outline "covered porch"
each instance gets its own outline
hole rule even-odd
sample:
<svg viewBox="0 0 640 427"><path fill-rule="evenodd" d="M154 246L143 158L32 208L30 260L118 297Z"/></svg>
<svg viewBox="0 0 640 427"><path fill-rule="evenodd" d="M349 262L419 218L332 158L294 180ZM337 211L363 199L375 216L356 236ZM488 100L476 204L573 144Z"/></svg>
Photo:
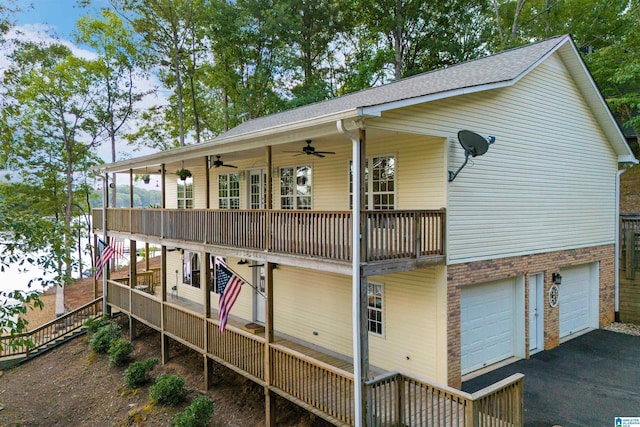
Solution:
<svg viewBox="0 0 640 427"><path fill-rule="evenodd" d="M271 339L262 331L249 331L245 326L247 320L231 317L224 333L220 332L216 311L210 308L207 312L204 305L169 295L162 298L163 286L155 286L155 292L138 290L123 279L107 281L107 302L112 310L118 310L130 316L132 326L140 322L160 332L162 336L162 360L168 359L168 339L174 340L203 355L205 387L209 385L208 373L210 362L219 363L336 425L345 426L355 425L353 365L349 359L299 341L274 333ZM385 372L372 368L365 387L368 404L367 425L426 425L449 426L498 425L513 426L522 425L522 401L523 385L522 376L516 375L472 395L449 387L432 383L397 372Z"/></svg>

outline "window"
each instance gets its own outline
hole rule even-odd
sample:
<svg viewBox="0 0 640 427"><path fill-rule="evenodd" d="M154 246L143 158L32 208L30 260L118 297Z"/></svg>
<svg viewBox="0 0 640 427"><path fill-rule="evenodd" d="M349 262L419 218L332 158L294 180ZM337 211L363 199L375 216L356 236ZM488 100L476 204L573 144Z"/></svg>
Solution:
<svg viewBox="0 0 640 427"><path fill-rule="evenodd" d="M382 284L368 283L368 305L367 309L368 323L368 331L377 335L383 335L383 289Z"/></svg>
<svg viewBox="0 0 640 427"><path fill-rule="evenodd" d="M240 209L240 181L239 174L235 173L230 174L220 174L218 177L218 190L219 209Z"/></svg>
<svg viewBox="0 0 640 427"><path fill-rule="evenodd" d="M185 180L177 179L177 204L179 209L189 209L193 208L193 178L188 176Z"/></svg>
<svg viewBox="0 0 640 427"><path fill-rule="evenodd" d="M281 209L294 209L307 210L312 208L312 197L311 166L307 166L285 167L280 169L281 189L280 187Z"/></svg>
<svg viewBox="0 0 640 427"><path fill-rule="evenodd" d="M185 251L183 254L183 283L188 284L197 288L200 288L200 264L199 257L198 253L191 252Z"/></svg>
<svg viewBox="0 0 640 427"><path fill-rule="evenodd" d="M391 210L395 209L395 156L380 156L367 159L365 167L365 186L366 190L365 199L365 209L378 210ZM353 195L352 191L353 185L353 162L351 161L349 165L349 192L350 196L349 205L351 209L353 205ZM369 174L369 164L373 165Z"/></svg>

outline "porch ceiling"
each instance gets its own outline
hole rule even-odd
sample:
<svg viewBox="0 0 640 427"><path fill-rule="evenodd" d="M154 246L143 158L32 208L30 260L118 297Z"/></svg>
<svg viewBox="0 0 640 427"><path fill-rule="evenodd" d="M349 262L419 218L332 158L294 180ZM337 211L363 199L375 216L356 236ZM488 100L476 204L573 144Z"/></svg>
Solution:
<svg viewBox="0 0 640 427"><path fill-rule="evenodd" d="M132 171L136 174L159 174L163 163L169 173L182 167L191 168L203 165L205 157L220 155L225 163L232 164L239 161L265 157L265 147L272 146L272 156L284 155L286 151L297 151L302 149L306 140L311 139L317 151L331 151L331 147L343 144L350 144L350 140L347 136L338 133L335 122L332 123L273 135L244 137L240 136L229 141L223 140L216 140L195 145L190 145L135 158L94 167L94 169L109 173L126 172ZM386 138L399 133L398 131L376 128L372 126L367 126L367 141L374 141ZM353 123L347 130L357 132L356 127Z"/></svg>

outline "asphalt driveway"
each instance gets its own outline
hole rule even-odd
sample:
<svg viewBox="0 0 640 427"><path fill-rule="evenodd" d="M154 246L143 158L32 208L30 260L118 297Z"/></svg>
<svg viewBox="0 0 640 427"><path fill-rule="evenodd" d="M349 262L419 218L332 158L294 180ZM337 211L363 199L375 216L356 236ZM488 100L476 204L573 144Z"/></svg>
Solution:
<svg viewBox="0 0 640 427"><path fill-rule="evenodd" d="M554 349L536 354L528 360L522 360L463 383L463 391L473 392L515 373L521 372L525 375L524 384L525 426L536 427L560 425L564 427L573 426L614 426L614 418L619 416L640 417L640 337L602 330L596 330L569 341Z"/></svg>

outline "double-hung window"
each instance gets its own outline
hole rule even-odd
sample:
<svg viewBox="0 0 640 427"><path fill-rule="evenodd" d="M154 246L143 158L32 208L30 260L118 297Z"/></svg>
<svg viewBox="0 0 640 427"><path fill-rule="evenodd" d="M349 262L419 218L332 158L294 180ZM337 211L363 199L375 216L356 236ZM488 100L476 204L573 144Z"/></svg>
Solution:
<svg viewBox="0 0 640 427"><path fill-rule="evenodd" d="M376 156L367 159L365 167L365 209L376 210L395 210L396 190L395 156ZM353 162L351 161L349 165L349 205L351 209L353 205Z"/></svg>
<svg viewBox="0 0 640 427"><path fill-rule="evenodd" d="M188 176L185 180L177 179L177 207L180 209L189 209L193 208L193 178Z"/></svg>
<svg viewBox="0 0 640 427"><path fill-rule="evenodd" d="M383 326L383 284L368 282L368 302L367 306L368 326L368 331L373 334L382 336L384 331Z"/></svg>
<svg viewBox="0 0 640 427"><path fill-rule="evenodd" d="M290 209L307 210L312 208L312 169L310 165L303 165L305 166L284 167L280 169L280 195L281 209Z"/></svg>
<svg viewBox="0 0 640 427"><path fill-rule="evenodd" d="M220 174L218 177L218 193L219 209L240 209L240 181L239 174L235 173L231 173L229 174Z"/></svg>

